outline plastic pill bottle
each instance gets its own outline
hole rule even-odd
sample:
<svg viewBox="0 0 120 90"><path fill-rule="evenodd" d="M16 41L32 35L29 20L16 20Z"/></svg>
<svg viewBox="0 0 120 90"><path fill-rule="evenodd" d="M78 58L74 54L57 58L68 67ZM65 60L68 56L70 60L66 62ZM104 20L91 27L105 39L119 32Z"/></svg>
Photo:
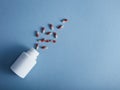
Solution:
<svg viewBox="0 0 120 90"><path fill-rule="evenodd" d="M12 65L11 67L10 67L12 71L20 77L22 78L26 78L25 77L31 70L35 65L37 61L36 62L37 57L39 54L39 53L36 49L32 48L26 52L22 52L22 53Z"/></svg>

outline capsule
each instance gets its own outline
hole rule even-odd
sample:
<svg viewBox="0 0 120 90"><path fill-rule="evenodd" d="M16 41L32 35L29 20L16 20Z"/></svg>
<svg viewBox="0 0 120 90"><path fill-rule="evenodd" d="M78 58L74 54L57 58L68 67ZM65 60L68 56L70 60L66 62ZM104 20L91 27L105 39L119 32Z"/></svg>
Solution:
<svg viewBox="0 0 120 90"><path fill-rule="evenodd" d="M53 43L56 43L56 40L52 40Z"/></svg>
<svg viewBox="0 0 120 90"><path fill-rule="evenodd" d="M42 38L37 41L41 42L44 42L45 40L46 39Z"/></svg>
<svg viewBox="0 0 120 90"><path fill-rule="evenodd" d="M45 33L45 27L41 27L41 33Z"/></svg>
<svg viewBox="0 0 120 90"><path fill-rule="evenodd" d="M54 25L53 24L49 24L49 28L52 30L54 30Z"/></svg>
<svg viewBox="0 0 120 90"><path fill-rule="evenodd" d="M49 39L48 39L44 41L47 42L47 43L52 41Z"/></svg>
<svg viewBox="0 0 120 90"><path fill-rule="evenodd" d="M68 21L68 19L65 18L60 21L63 23L69 22Z"/></svg>
<svg viewBox="0 0 120 90"><path fill-rule="evenodd" d="M45 40L45 42L49 42L49 40Z"/></svg>
<svg viewBox="0 0 120 90"><path fill-rule="evenodd" d="M35 36L38 37L40 36L40 33L37 31L35 31Z"/></svg>
<svg viewBox="0 0 120 90"><path fill-rule="evenodd" d="M51 33L53 32L47 32L44 34L49 35L53 34Z"/></svg>
<svg viewBox="0 0 120 90"><path fill-rule="evenodd" d="M54 38L58 38L58 36L56 32L53 32L53 36Z"/></svg>
<svg viewBox="0 0 120 90"><path fill-rule="evenodd" d="M36 40L39 42L45 42L45 39L43 38Z"/></svg>
<svg viewBox="0 0 120 90"><path fill-rule="evenodd" d="M63 25L59 25L58 24L57 29L61 29L65 26Z"/></svg>
<svg viewBox="0 0 120 90"><path fill-rule="evenodd" d="M37 43L35 43L35 49L38 50L39 48L39 44Z"/></svg>
<svg viewBox="0 0 120 90"><path fill-rule="evenodd" d="M41 49L48 49L48 47L46 46L41 46Z"/></svg>

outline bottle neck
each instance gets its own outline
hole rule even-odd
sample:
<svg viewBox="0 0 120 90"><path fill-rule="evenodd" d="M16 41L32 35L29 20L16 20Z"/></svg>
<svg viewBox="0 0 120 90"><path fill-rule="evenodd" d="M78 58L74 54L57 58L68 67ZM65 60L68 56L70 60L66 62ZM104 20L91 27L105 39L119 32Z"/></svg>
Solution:
<svg viewBox="0 0 120 90"><path fill-rule="evenodd" d="M31 48L31 49L27 51L27 55L28 54L34 58L36 61L38 54L39 56L39 52L33 48Z"/></svg>

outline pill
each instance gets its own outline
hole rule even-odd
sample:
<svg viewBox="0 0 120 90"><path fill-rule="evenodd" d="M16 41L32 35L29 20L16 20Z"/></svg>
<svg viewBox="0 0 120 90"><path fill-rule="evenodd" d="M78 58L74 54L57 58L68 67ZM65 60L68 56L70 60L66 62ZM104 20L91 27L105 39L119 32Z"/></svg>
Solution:
<svg viewBox="0 0 120 90"><path fill-rule="evenodd" d="M48 49L48 47L46 46L41 46L41 49Z"/></svg>
<svg viewBox="0 0 120 90"><path fill-rule="evenodd" d="M36 41L43 42L46 40L43 38L39 39Z"/></svg>
<svg viewBox="0 0 120 90"><path fill-rule="evenodd" d="M49 35L53 34L51 33L53 32L47 32L44 34Z"/></svg>
<svg viewBox="0 0 120 90"><path fill-rule="evenodd" d="M58 24L57 29L61 29L65 26L63 25L59 25Z"/></svg>
<svg viewBox="0 0 120 90"><path fill-rule="evenodd" d="M53 36L54 38L58 38L58 36L56 32L53 32Z"/></svg>
<svg viewBox="0 0 120 90"><path fill-rule="evenodd" d="M39 48L39 44L37 43L35 43L35 49L38 50Z"/></svg>
<svg viewBox="0 0 120 90"><path fill-rule="evenodd" d="M52 40L51 39L47 39L47 40L44 41L46 42L51 42Z"/></svg>
<svg viewBox="0 0 120 90"><path fill-rule="evenodd" d="M53 43L56 43L56 40L52 40Z"/></svg>
<svg viewBox="0 0 120 90"><path fill-rule="evenodd" d="M65 18L60 21L63 23L69 22L68 21L68 19Z"/></svg>
<svg viewBox="0 0 120 90"><path fill-rule="evenodd" d="M40 33L37 31L35 31L35 36L38 37L40 36Z"/></svg>
<svg viewBox="0 0 120 90"><path fill-rule="evenodd" d="M44 42L46 40L43 38L41 39L37 39L38 42Z"/></svg>
<svg viewBox="0 0 120 90"><path fill-rule="evenodd" d="M45 33L45 27L41 27L41 33Z"/></svg>
<svg viewBox="0 0 120 90"><path fill-rule="evenodd" d="M49 28L52 30L54 30L54 28L53 24L49 24Z"/></svg>
<svg viewBox="0 0 120 90"><path fill-rule="evenodd" d="M49 40L45 40L45 42L49 42Z"/></svg>

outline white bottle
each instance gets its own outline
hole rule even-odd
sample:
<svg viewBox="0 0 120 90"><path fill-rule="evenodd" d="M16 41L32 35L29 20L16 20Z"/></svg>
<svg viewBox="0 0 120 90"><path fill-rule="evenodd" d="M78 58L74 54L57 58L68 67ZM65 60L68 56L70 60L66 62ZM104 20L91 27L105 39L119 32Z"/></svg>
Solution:
<svg viewBox="0 0 120 90"><path fill-rule="evenodd" d="M17 59L10 68L12 68L10 69L20 77L23 78L25 78L25 77L35 65L36 63L37 56L39 55L39 52L37 51L33 48L32 48L26 52L23 52Z"/></svg>

